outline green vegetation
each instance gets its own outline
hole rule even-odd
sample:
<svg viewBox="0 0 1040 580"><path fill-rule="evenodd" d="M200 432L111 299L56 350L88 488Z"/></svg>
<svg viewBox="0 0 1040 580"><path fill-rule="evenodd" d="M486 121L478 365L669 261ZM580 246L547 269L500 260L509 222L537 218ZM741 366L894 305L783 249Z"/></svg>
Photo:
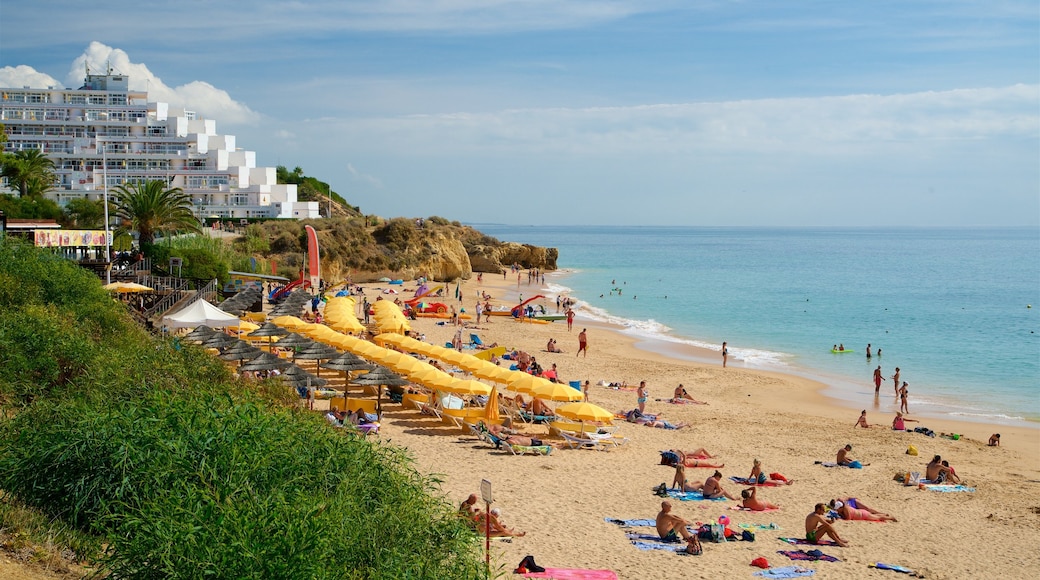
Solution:
<svg viewBox="0 0 1040 580"><path fill-rule="evenodd" d="M200 231L199 222L194 214L191 197L178 188L166 188L164 181L152 180L138 183L121 184L115 188L115 216L123 222L122 229L137 231L141 249L147 255L151 255L156 233L168 234L175 231L183 231L196 232Z"/></svg>
<svg viewBox="0 0 1040 580"><path fill-rule="evenodd" d="M23 149L10 154L0 155L0 175L8 179L10 186L18 191L20 198L41 197L54 187L56 179L54 162L40 149Z"/></svg>
<svg viewBox="0 0 1040 580"><path fill-rule="evenodd" d="M307 201L314 201L325 202L320 207L323 216L329 217L328 212L327 201L330 197L349 216L361 216L360 207L352 206L340 195L332 190L330 185L313 177L305 176L301 167L297 166L291 172L284 166L276 166L276 176L278 183L297 185L298 200L302 202Z"/></svg>
<svg viewBox="0 0 1040 580"><path fill-rule="evenodd" d="M103 292L94 275L46 252L11 240L0 243L0 348L6 364L0 365L0 403L5 408L0 426L0 515L3 527L26 543L26 535L41 534L37 543L58 542L97 566L100 575L129 578L483 578L479 540L455 514L454 506L429 494L437 482L418 474L404 451L331 428L322 418L285 405L293 398L289 389L278 384L237 381L220 361L195 347L151 338L128 319L120 304Z"/></svg>

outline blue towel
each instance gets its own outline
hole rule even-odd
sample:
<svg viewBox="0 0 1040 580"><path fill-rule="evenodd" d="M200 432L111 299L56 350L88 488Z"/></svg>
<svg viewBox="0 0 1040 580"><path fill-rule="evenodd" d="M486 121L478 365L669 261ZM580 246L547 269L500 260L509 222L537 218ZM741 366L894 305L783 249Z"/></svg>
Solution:
<svg viewBox="0 0 1040 580"><path fill-rule="evenodd" d="M645 542L641 541L633 541L631 544L641 550L647 551L654 550L659 550L676 551L680 549L685 549L685 546L678 547L674 544Z"/></svg>
<svg viewBox="0 0 1040 580"><path fill-rule="evenodd" d="M975 492L975 488L957 484L953 485L949 484L926 484L925 487L931 491L944 492Z"/></svg>
<svg viewBox="0 0 1040 580"><path fill-rule="evenodd" d="M726 501L727 498L723 497L709 499L704 497L702 493L698 491L692 492L683 492L676 490L668 490L668 496L681 501L693 501L697 500L718 501Z"/></svg>
<svg viewBox="0 0 1040 580"><path fill-rule="evenodd" d="M632 519L626 520L614 518L605 518L605 521L625 527L634 527L645 526L652 527L656 526L656 521L652 519Z"/></svg>

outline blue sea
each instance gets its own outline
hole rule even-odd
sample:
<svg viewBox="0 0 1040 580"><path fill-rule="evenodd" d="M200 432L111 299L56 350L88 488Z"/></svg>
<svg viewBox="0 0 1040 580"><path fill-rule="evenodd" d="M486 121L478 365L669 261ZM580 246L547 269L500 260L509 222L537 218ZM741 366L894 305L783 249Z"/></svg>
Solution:
<svg viewBox="0 0 1040 580"><path fill-rule="evenodd" d="M913 414L1036 426L1040 419L1040 235L1038 228L834 228L519 226L474 224L481 231L502 240L559 248L559 269L545 278L551 292L568 294L582 302L584 316L623 325L646 348L691 345L718 350L722 341L729 341L732 365L783 371L818 379L828 385L827 394L868 407L873 398L872 370L880 363L884 374L880 409L894 409L891 376L897 366L908 383ZM868 343L883 354L867 362L864 349ZM840 343L855 353L831 354L831 346Z"/></svg>

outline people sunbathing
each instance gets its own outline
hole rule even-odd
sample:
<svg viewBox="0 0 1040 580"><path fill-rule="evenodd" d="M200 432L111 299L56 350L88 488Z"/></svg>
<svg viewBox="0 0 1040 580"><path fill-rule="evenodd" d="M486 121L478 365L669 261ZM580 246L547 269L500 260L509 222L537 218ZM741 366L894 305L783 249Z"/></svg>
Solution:
<svg viewBox="0 0 1040 580"><path fill-rule="evenodd" d="M563 351L558 348L555 338L550 338L547 344L546 351L552 353L562 353Z"/></svg>
<svg viewBox="0 0 1040 580"><path fill-rule="evenodd" d="M721 483L722 473L716 470L705 482L701 490L702 494L705 499L714 499L722 497L732 500L736 500L736 498L731 495L722 487Z"/></svg>
<svg viewBox="0 0 1040 580"><path fill-rule="evenodd" d="M779 506L759 499L757 497L757 488L753 487L749 487L741 492L742 501L741 505L745 508L755 511L763 511L771 509L779 509Z"/></svg>
<svg viewBox="0 0 1040 580"><path fill-rule="evenodd" d="M845 520L874 521L898 521L896 518L890 515L876 510L867 506L857 499L849 497L842 499L834 499L829 502L829 507L837 513Z"/></svg>
<svg viewBox="0 0 1040 580"><path fill-rule="evenodd" d="M703 487L703 483L690 483L685 474L685 465L681 463L677 463L675 466L675 474L673 480L672 487L684 492L692 492L701 491Z"/></svg>
<svg viewBox="0 0 1040 580"><path fill-rule="evenodd" d="M626 413L626 420L629 422L656 428L661 428L673 430L687 427L686 423L673 423L657 418L660 416L654 415L642 414L638 409L634 409Z"/></svg>
<svg viewBox="0 0 1040 580"><path fill-rule="evenodd" d="M849 546L847 542L841 539L834 527L832 525L833 520L829 520L825 517L826 511L826 505L822 503L817 503L813 511L805 519L806 540L813 544L817 544L826 537L829 537L840 546L844 547Z"/></svg>
<svg viewBox="0 0 1040 580"><path fill-rule="evenodd" d="M678 463L688 467L700 467L721 468L725 466L712 461L705 461L705 459L715 458L707 450L700 448L693 451L685 451L674 449L670 451L678 456Z"/></svg>
<svg viewBox="0 0 1040 580"><path fill-rule="evenodd" d="M943 483L948 482L956 484L960 484L961 480L956 474L952 467L950 467L948 462L942 460L940 455L935 455L932 461L926 465L926 478L936 483Z"/></svg>
<svg viewBox="0 0 1040 580"><path fill-rule="evenodd" d="M527 532L519 532L514 529L507 526L501 519L501 513L499 508L493 508L486 516L483 512L479 512L477 516L477 530L481 531L485 530L485 526L490 523L488 530L491 537L523 537Z"/></svg>
<svg viewBox="0 0 1040 580"><path fill-rule="evenodd" d="M794 482L779 473L772 473L767 476L762 470L760 460L756 458L753 462L753 467L748 478L748 483L762 485L789 485Z"/></svg>
<svg viewBox="0 0 1040 580"><path fill-rule="evenodd" d="M682 384L679 384L676 388L673 393L673 401L678 401L683 399L692 400L692 398L687 392Z"/></svg>
<svg viewBox="0 0 1040 580"><path fill-rule="evenodd" d="M459 509L459 514L465 518L471 525L475 526L478 520L478 514L480 513L480 509L477 504L479 497L475 494L471 494L468 498L461 503Z"/></svg>
<svg viewBox="0 0 1040 580"><path fill-rule="evenodd" d="M871 426L867 420L866 414L866 410L862 410L861 414L858 419L857 422L854 426L855 427L870 428Z"/></svg>

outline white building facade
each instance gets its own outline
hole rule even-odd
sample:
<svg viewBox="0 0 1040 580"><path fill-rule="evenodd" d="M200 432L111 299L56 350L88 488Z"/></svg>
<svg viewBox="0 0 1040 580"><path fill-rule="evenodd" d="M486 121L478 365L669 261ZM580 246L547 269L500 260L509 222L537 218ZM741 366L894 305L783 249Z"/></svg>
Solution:
<svg viewBox="0 0 1040 580"><path fill-rule="evenodd" d="M297 185L277 183L275 167L256 167L256 152L237 149L235 136L217 134L215 121L198 117L194 112L147 100L147 93L128 89L128 76L115 74L97 75L88 73L81 89L1 89L0 118L8 138L4 148L9 153L27 149L39 149L54 161L57 181L49 196L61 205L80 197L100 199L107 179L108 188L139 181L161 180L191 196L199 220L207 218L280 218L299 219L319 217L318 202L297 202Z"/></svg>

